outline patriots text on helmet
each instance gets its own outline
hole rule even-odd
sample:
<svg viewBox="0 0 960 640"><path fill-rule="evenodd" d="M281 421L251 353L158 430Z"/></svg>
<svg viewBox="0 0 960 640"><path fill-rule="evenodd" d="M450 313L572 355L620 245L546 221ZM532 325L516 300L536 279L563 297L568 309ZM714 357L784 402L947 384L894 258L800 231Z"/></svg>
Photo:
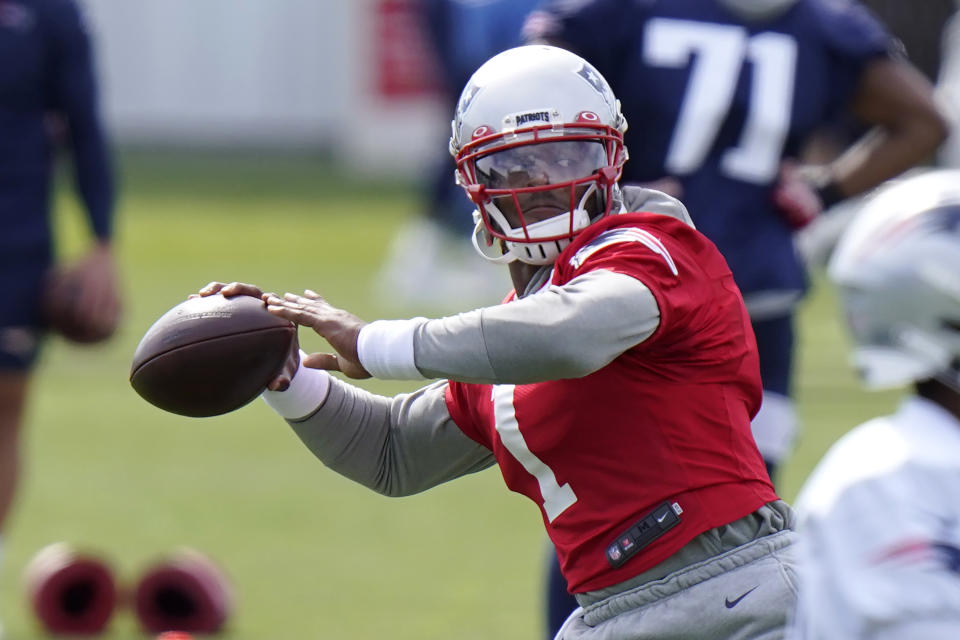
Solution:
<svg viewBox="0 0 960 640"><path fill-rule="evenodd" d="M529 122L533 122L537 121L549 123L550 119L549 113L546 111L538 111L534 112L523 113L516 116L516 126L521 126Z"/></svg>

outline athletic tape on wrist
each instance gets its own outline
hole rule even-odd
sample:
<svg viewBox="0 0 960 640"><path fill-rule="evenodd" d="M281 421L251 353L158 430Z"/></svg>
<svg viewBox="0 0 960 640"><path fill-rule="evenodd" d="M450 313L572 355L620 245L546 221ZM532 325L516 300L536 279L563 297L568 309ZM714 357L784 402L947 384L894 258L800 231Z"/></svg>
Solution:
<svg viewBox="0 0 960 640"><path fill-rule="evenodd" d="M414 333L428 319L421 317L404 320L381 320L373 322L363 327L358 335L358 356L363 367L373 376L380 379L413 380L422 380L426 379L416 367L414 356Z"/></svg>
<svg viewBox="0 0 960 640"><path fill-rule="evenodd" d="M325 400L329 391L330 377L326 370L306 368L303 363L307 354L300 350L300 364L286 391L264 391L262 395L267 404L283 418L291 420L299 419L312 414Z"/></svg>

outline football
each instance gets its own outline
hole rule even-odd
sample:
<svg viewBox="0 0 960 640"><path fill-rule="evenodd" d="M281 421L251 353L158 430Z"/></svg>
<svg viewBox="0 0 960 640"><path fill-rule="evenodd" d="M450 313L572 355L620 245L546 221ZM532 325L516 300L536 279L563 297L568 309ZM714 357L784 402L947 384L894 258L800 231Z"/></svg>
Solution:
<svg viewBox="0 0 960 640"><path fill-rule="evenodd" d="M78 304L78 289L80 274L76 266L66 266L58 265L47 273L41 295L41 310L44 323L47 327L69 341L78 344L96 344L109 339L115 332L120 320L119 312L115 315L108 326L95 326Z"/></svg>
<svg viewBox="0 0 960 640"><path fill-rule="evenodd" d="M242 295L229 298L217 295L188 299L163 314L146 332L135 351L130 373L130 382L139 395L152 404L168 412L191 417L205 417L219 415L238 409L256 398L281 370L296 337L296 325L270 314L261 299Z"/></svg>

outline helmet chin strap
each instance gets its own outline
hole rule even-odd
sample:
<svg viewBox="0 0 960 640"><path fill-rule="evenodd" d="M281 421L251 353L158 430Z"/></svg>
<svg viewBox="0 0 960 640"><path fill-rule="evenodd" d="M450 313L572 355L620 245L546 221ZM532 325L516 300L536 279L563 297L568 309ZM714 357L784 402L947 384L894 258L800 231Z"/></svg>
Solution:
<svg viewBox="0 0 960 640"><path fill-rule="evenodd" d="M519 258L510 252L503 253L499 255L491 255L480 246L481 238L484 245L491 249L494 248L487 243L491 238L479 213L480 212L474 211L475 225L471 238L472 245L478 254L487 261L498 264L507 264Z"/></svg>
<svg viewBox="0 0 960 640"><path fill-rule="evenodd" d="M515 242L505 239L506 250L500 255L491 255L480 247L481 237L485 245L490 237L479 211L474 212L475 227L471 238L474 249L485 259L496 264L507 264L514 261L518 261L536 266L552 264L563 249L571 243L572 239L566 238L544 242ZM587 200L598 188L594 182L585 192L573 211L568 211L526 226L527 233L540 232L546 236L557 236L570 229L570 215L573 217L573 231L578 232L591 224L591 217L584 207ZM505 235L517 238L525 238L524 228L511 228L504 215L490 200L482 204L489 216L503 229L508 229Z"/></svg>

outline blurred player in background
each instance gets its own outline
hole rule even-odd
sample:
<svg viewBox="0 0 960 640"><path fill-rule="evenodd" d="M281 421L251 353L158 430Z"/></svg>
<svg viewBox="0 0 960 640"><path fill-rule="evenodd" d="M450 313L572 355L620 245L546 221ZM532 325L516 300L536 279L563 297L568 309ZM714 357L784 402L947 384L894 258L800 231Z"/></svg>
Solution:
<svg viewBox="0 0 960 640"><path fill-rule="evenodd" d="M892 34L901 42L908 57L917 69L934 83L938 78L942 56L940 45L944 26L956 10L956 0L925 0L922 6L922 10L918 10L918 5L906 3L901 0L859 0L867 7L887 26Z"/></svg>
<svg viewBox="0 0 960 640"><path fill-rule="evenodd" d="M802 580L795 632L795 640L858 639L902 639L951 640L960 637L960 347L960 170L938 170L919 174L883 187L861 210L840 241L829 268L829 277L837 286L855 344L854 362L868 388L884 388L913 383L913 389L893 415L873 419L849 432L834 445L810 476L798 498Z"/></svg>
<svg viewBox="0 0 960 640"><path fill-rule="evenodd" d="M928 0L924 2L922 11L917 11L917 6L900 0L860 0L862 4L872 11L896 39L896 45L925 77L932 82L936 82L940 73L942 57L942 42L945 32L945 27L956 8L956 0ZM808 149L804 157L806 161L822 163L831 161L867 130L868 124L862 122L849 112L837 113L835 119L823 124L812 143L808 143Z"/></svg>
<svg viewBox="0 0 960 640"><path fill-rule="evenodd" d="M455 167L450 155L444 151L436 159L424 189L425 214L407 225L396 238L377 278L380 298L388 300L395 307L406 308L427 306L454 309L469 305L485 304L499 300L507 282L498 280L502 273L481 262L465 242L472 229L471 218L472 204L452 179ZM448 113L453 111L460 93L473 72L492 55L522 44L521 29L526 16L540 0L418 0L420 15L439 74Z"/></svg>
<svg viewBox="0 0 960 640"><path fill-rule="evenodd" d="M119 305L112 247L113 183L105 138L98 114L96 87L89 35L77 5L71 0L1 0L0 5L0 58L7 63L0 66L0 288L5 296L0 308L0 532L9 512L18 478L19 435L25 408L30 377L46 322L69 325L79 339L92 339L110 334L118 319ZM58 141L54 136L61 136L71 152L77 193L87 211L95 240L88 254L58 276L58 280L70 279L72 298L61 297L53 303L63 315L44 319L42 300L51 284L49 274L55 255L50 214L54 157Z"/></svg>
<svg viewBox="0 0 960 640"><path fill-rule="evenodd" d="M909 63L892 55L893 42L884 28L857 3L822 0L687 0L626 3L615 0L554 1L532 16L526 27L527 38L565 45L591 61L611 82L632 125L626 139L634 157L625 172L625 182L657 183L667 177L675 183L699 230L715 241L731 265L752 316L760 345L765 388L764 407L754 426L758 444L773 469L789 450L795 428L789 379L793 340L792 314L808 282L793 247L793 230L814 218L823 207L874 187L931 155L946 134L946 124L932 101L932 87ZM878 126L859 146L806 181L790 162L815 127L847 107L862 121Z"/></svg>
<svg viewBox="0 0 960 640"><path fill-rule="evenodd" d="M566 46L591 61L612 84L631 126L626 138L632 161L625 168L624 181L668 190L684 201L698 229L715 242L729 263L747 305L759 347L765 400L752 428L771 475L792 449L797 423L791 389L794 354L794 313L808 285L804 266L794 246L794 233L836 202L869 189L931 155L945 135L946 126L933 101L931 84L906 62L892 55L893 43L885 29L857 3L822 0L652 0L628 3L619 0L550 1L532 15L524 29L528 39ZM829 166L801 171L795 161L809 135L821 124L846 109L876 128ZM555 566L551 571L549 602L565 601ZM550 628L555 628L563 616L551 613ZM551 604L550 612L564 606Z"/></svg>
<svg viewBox="0 0 960 640"><path fill-rule="evenodd" d="M749 427L761 400L759 365L749 320L731 273L714 245L694 229L681 203L659 192L636 188L621 191L617 183L627 156L621 137L627 126L608 84L592 66L567 50L539 45L512 49L493 58L475 72L458 102L450 148L456 156L460 182L478 208L473 246L488 259L507 266L516 291L509 302L443 318L364 322L313 294L264 295L270 312L316 330L337 353L292 355L284 374L271 383L266 399L326 466L387 496L409 495L498 463L507 486L537 503L566 578L583 608L570 618L560 638L779 638L793 603L791 509L776 497ZM323 368L358 378L442 379L415 392L390 398L377 396L330 376ZM200 294L263 295L254 285L210 283Z"/></svg>
<svg viewBox="0 0 960 640"><path fill-rule="evenodd" d="M956 0L957 10L944 28L942 34L942 55L937 84L938 97L943 108L949 116L953 125L953 132L943 146L939 158L940 164L947 167L960 168L960 131L956 125L960 120L960 0Z"/></svg>
<svg viewBox="0 0 960 640"><path fill-rule="evenodd" d="M926 164L960 167L960 154L957 150L960 140L955 126L960 116L960 38L951 35L959 28L955 16L958 4L956 0L927 0L919 12L916 5L896 0L866 0L862 3L873 11L887 25L910 60L930 81L937 83L936 94L938 104L951 126L952 133L941 146L937 156L928 158ZM825 267L840 235L860 208L863 196L850 198L831 210L830 216L820 216L796 234L796 245L808 267ZM845 112L821 126L808 142L803 153L803 162L817 165L831 162L870 128L849 112Z"/></svg>

